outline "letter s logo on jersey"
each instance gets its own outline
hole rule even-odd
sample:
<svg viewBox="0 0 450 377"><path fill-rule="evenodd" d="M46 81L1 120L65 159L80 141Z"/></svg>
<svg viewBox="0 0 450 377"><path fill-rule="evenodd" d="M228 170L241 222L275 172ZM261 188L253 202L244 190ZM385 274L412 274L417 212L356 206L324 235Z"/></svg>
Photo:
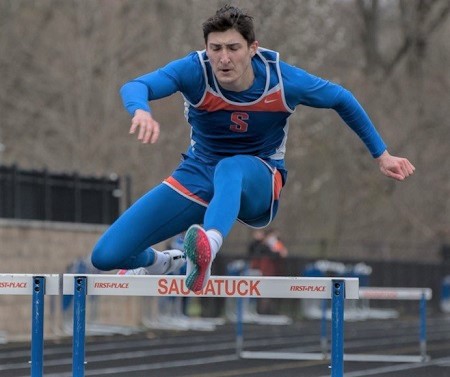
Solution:
<svg viewBox="0 0 450 377"><path fill-rule="evenodd" d="M248 123L244 121L249 119L249 117L248 113L242 112L233 112L231 115L231 119L232 125L230 125L230 130L234 132L238 132L240 133L247 132L248 127Z"/></svg>

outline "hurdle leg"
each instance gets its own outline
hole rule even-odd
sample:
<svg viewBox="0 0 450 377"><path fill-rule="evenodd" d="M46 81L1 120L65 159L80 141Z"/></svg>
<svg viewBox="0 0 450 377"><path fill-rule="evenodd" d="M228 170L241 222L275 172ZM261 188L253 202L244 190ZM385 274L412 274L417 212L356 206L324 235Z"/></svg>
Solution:
<svg viewBox="0 0 450 377"><path fill-rule="evenodd" d="M344 311L345 289L345 284L343 280L333 280L332 283L333 287L332 292L332 339L331 362L331 377L343 377L344 369L343 363L344 353Z"/></svg>
<svg viewBox="0 0 450 377"><path fill-rule="evenodd" d="M320 346L323 356L324 359L326 359L328 354L328 349L327 328L327 314L328 300L324 299L322 299L321 306L321 329L320 342Z"/></svg>
<svg viewBox="0 0 450 377"><path fill-rule="evenodd" d="M84 377L85 371L85 337L86 315L86 305L87 283L87 278L84 276L76 276L74 279L74 301L73 324L73 365L72 367L73 377Z"/></svg>
<svg viewBox="0 0 450 377"><path fill-rule="evenodd" d="M426 306L427 306L425 293L422 293L421 299L420 302L420 353L423 362L427 361L428 358L427 353L427 347L426 320L426 313L427 309Z"/></svg>
<svg viewBox="0 0 450 377"><path fill-rule="evenodd" d="M237 299L236 297L236 316L237 314L236 323L236 353L238 357L241 357L241 354L243 350L243 299L238 297Z"/></svg>
<svg viewBox="0 0 450 377"><path fill-rule="evenodd" d="M31 347L31 377L43 377L43 367L44 323L44 306L45 284L45 277L37 276L33 278L32 308L32 324Z"/></svg>

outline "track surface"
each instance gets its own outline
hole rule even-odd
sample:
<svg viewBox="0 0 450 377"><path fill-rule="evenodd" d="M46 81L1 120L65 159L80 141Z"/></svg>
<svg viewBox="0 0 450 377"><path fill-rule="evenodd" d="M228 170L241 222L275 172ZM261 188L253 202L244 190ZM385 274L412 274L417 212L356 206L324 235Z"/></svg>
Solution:
<svg viewBox="0 0 450 377"><path fill-rule="evenodd" d="M86 344L86 376L139 377L288 377L294 376L319 377L330 376L329 362L321 360L307 361L275 360L271 359L259 360L241 359L236 356L234 324L226 324L211 332L177 332L148 330L137 335L126 336L88 337ZM431 357L430 361L422 363L364 362L346 361L344 365L346 377L372 376L385 377L450 377L450 317L439 316L428 319L428 353ZM418 319L413 319L354 322L346 322L345 327L345 353L361 353L419 355L418 328ZM316 321L301 321L289 326L244 325L244 350L298 352L319 352L320 323ZM58 341L45 341L44 377L70 377L72 368L71 338ZM10 343L0 346L0 377L30 377L30 368L28 362L30 358L29 344Z"/></svg>

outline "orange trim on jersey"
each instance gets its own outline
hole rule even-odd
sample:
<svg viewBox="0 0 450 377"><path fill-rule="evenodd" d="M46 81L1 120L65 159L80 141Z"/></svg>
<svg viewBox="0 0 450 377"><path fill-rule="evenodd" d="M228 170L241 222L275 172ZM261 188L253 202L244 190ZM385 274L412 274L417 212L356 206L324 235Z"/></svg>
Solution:
<svg viewBox="0 0 450 377"><path fill-rule="evenodd" d="M196 195L191 192L184 186L174 178L170 176L164 180L164 181L182 194L187 197L204 204L206 205L210 204L208 202Z"/></svg>
<svg viewBox="0 0 450 377"><path fill-rule="evenodd" d="M249 105L239 105L231 104L225 101L220 97L211 92L207 92L201 104L197 108L200 110L204 110L210 112L221 110L238 111L254 111L277 112L287 112L287 110L282 99L281 90L279 90L269 94L256 103Z"/></svg>
<svg viewBox="0 0 450 377"><path fill-rule="evenodd" d="M274 183L273 192L274 200L279 200L281 192L283 186L282 177L281 173L277 170L275 173L274 179Z"/></svg>

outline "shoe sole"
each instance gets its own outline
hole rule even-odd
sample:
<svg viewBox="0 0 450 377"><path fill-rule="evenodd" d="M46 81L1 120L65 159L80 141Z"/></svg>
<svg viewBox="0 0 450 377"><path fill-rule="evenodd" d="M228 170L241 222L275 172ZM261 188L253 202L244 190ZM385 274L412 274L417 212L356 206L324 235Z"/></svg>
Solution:
<svg viewBox="0 0 450 377"><path fill-rule="evenodd" d="M211 254L210 245L205 231L201 227L195 226L191 226L185 236L184 245L186 256L193 264L192 271L186 279L186 284L187 288L194 292L202 290L205 277L209 270L211 259Z"/></svg>

